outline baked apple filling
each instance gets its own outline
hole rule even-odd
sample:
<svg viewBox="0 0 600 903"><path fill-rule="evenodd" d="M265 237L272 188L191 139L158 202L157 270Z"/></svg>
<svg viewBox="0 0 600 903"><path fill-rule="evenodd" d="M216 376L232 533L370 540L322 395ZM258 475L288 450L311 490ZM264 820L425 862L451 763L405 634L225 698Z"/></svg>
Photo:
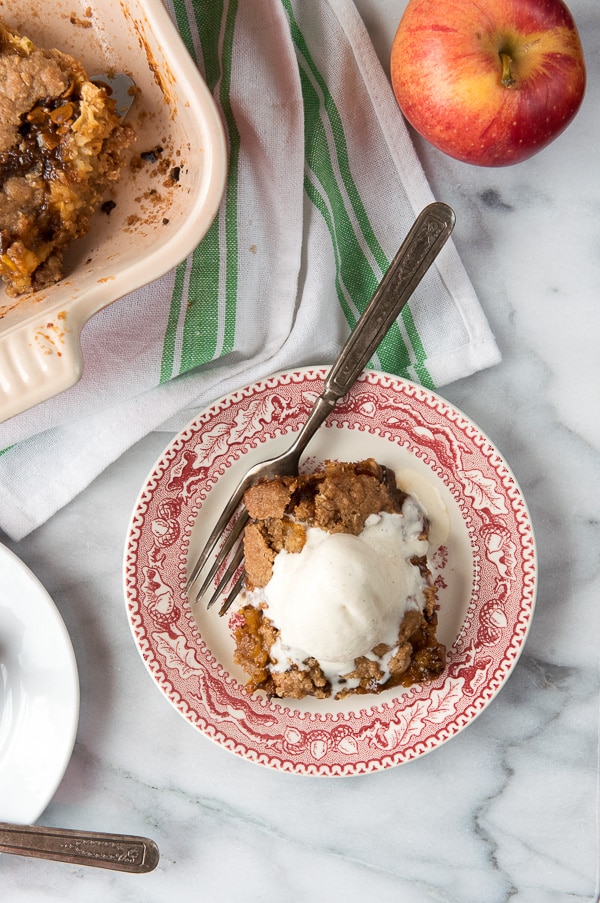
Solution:
<svg viewBox="0 0 600 903"><path fill-rule="evenodd" d="M0 274L8 295L15 296L46 287L63 277L63 253L71 242L89 231L91 218L100 205L107 190L119 178L126 150L135 138L131 125L123 123L115 113L115 104L105 87L95 85L77 60L55 49L47 50L36 47L30 39L16 34L0 23Z"/></svg>

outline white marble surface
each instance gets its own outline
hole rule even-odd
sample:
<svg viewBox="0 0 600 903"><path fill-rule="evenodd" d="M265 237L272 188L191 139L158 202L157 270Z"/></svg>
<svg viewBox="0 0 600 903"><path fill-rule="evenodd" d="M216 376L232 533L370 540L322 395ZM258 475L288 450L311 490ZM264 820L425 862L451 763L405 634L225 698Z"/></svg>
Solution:
<svg viewBox="0 0 600 903"><path fill-rule="evenodd" d="M57 794L40 819L41 824L146 834L158 841L162 862L153 874L136 877L100 870L6 856L0 858L2 903L61 900L112 901L264 901L345 900L555 903L598 900L598 723L600 427L598 400L600 393L600 188L597 147L600 136L600 25L596 0L571 0L587 54L589 85L582 111L566 133L542 154L516 167L492 171L461 165L416 142L435 195L457 211L455 240L505 357L501 365L445 388L443 394L476 421L508 459L527 498L537 535L540 579L536 613L524 653L502 692L470 727L441 748L415 762L371 776L331 780L281 774L244 762L195 733L155 688L132 641L124 607L121 582L123 542L130 513L145 476L170 437L166 432L149 435L50 521L18 544L1 537L38 575L54 599L70 631L81 675L81 715L75 751ZM385 66L404 0L360 0L358 4Z"/></svg>

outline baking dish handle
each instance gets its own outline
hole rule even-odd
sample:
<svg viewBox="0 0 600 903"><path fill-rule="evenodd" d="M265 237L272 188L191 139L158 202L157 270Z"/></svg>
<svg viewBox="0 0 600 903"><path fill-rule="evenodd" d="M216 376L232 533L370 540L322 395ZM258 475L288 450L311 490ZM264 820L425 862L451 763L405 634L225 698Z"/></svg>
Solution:
<svg viewBox="0 0 600 903"><path fill-rule="evenodd" d="M83 367L80 337L82 325L74 314L65 310L59 310L54 313L46 314L43 320L32 320L18 329L0 337L0 423L63 391L79 381Z"/></svg>

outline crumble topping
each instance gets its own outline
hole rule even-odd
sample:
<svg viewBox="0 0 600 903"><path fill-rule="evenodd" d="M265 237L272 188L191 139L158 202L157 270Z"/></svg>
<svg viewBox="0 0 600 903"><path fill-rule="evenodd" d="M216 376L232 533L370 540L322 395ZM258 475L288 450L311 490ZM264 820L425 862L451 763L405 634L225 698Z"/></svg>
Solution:
<svg viewBox="0 0 600 903"><path fill-rule="evenodd" d="M100 206L107 188L118 179L124 160L124 152L134 139L133 127L120 121L114 111L115 104L105 89L92 83L81 64L70 56L54 49L48 50L36 47L30 39L13 33L0 22L0 275L10 296L38 290L59 280L62 276L64 250L74 240L88 232L92 215Z"/></svg>

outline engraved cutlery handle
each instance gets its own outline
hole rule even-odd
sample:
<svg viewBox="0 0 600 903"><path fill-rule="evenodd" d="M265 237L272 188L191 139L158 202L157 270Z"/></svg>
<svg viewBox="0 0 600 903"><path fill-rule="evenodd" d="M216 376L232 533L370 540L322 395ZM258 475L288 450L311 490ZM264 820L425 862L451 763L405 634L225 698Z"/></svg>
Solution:
<svg viewBox="0 0 600 903"><path fill-rule="evenodd" d="M356 325L330 372L326 384L328 389L337 399L347 393L369 360L411 296L452 232L455 222L455 213L446 204L435 202L428 206L419 214L379 285L364 313Z"/></svg>
<svg viewBox="0 0 600 903"><path fill-rule="evenodd" d="M135 873L144 873L152 870L157 866L159 859L158 847L152 840L138 836L81 831L68 829L33 826L14 825L0 822L0 851L7 853Z"/></svg>
<svg viewBox="0 0 600 903"><path fill-rule="evenodd" d="M449 238L455 225L455 213L448 205L435 201L421 211L392 261L365 310L347 339L337 359L327 375L323 391L316 401L305 423L288 453L289 463L296 466L302 453L317 430L326 419L338 400L349 391Z"/></svg>

